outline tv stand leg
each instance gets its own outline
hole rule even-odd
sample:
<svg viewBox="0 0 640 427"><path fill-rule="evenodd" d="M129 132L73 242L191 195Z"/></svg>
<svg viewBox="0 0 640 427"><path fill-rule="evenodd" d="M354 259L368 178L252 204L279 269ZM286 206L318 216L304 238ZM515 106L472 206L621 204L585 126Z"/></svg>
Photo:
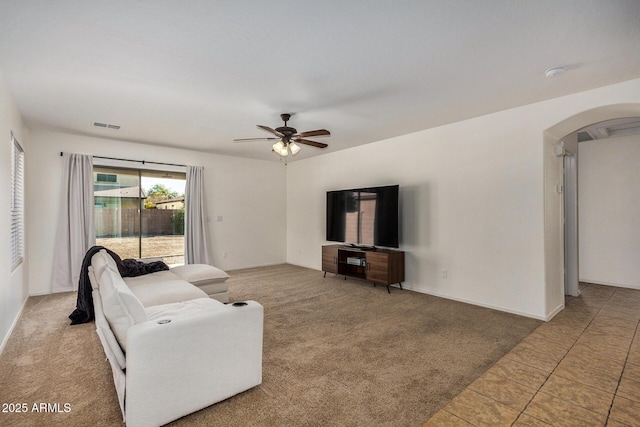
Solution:
<svg viewBox="0 0 640 427"><path fill-rule="evenodd" d="M403 290L402 285L402 283L400 282L398 282L400 289Z"/></svg>
<svg viewBox="0 0 640 427"><path fill-rule="evenodd" d="M326 278L326 273L327 273L325 270L323 277L324 278Z"/></svg>
<svg viewBox="0 0 640 427"><path fill-rule="evenodd" d="M387 290L389 294L391 293L390 290L390 285L387 285Z"/></svg>

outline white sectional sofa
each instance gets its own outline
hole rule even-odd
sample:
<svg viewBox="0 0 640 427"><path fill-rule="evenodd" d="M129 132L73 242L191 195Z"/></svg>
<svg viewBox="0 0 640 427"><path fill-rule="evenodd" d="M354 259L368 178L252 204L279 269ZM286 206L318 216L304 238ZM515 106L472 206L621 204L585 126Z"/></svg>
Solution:
<svg viewBox="0 0 640 427"><path fill-rule="evenodd" d="M130 427L162 425L261 384L262 372L263 307L255 301L247 301L241 304L225 304L208 296L206 292L183 279L176 279L171 271L163 271L132 278L121 278L114 260L104 249L93 256L89 270L97 331L112 369L116 390L125 422ZM198 276L196 268L189 273ZM183 269L186 276L189 269Z"/></svg>
<svg viewBox="0 0 640 427"><path fill-rule="evenodd" d="M228 286L226 281L230 276L222 270L212 266L204 264L190 264L173 267L168 271L164 271L152 274L125 278L125 282L133 289L135 288L134 292L139 298L146 293L147 289L152 289L152 294L158 294L157 286L159 281L180 280L188 282L202 290L210 297L224 303L229 302ZM141 261L146 262L160 261L162 258L147 258ZM147 304L144 300L142 305L158 305L151 303Z"/></svg>

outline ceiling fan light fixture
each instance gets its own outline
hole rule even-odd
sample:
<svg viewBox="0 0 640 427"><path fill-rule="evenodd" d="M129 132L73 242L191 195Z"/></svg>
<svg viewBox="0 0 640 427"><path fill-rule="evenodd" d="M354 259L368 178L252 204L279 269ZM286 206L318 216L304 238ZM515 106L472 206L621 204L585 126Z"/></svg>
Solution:
<svg viewBox="0 0 640 427"><path fill-rule="evenodd" d="M288 155L288 151L287 146L282 140L276 143L272 146L273 150L274 151L278 154L283 157Z"/></svg>
<svg viewBox="0 0 640 427"><path fill-rule="evenodd" d="M329 144L322 143L307 139L307 137L316 137L331 136L330 132L325 129L320 129L298 133L295 128L286 126L292 114L281 114L281 119L284 121L284 125L273 129L267 126L257 124L257 128L270 133L272 136L264 138L254 138L234 139L233 142L238 142L258 140L276 140L277 142L272 145L272 151L283 157L288 157L290 154L295 155L301 150L302 145L306 145L318 148L326 148Z"/></svg>
<svg viewBox="0 0 640 427"><path fill-rule="evenodd" d="M278 143L273 144L272 148L277 154L282 155L282 150L285 150L286 152L286 148L283 142L281 141L276 142Z"/></svg>

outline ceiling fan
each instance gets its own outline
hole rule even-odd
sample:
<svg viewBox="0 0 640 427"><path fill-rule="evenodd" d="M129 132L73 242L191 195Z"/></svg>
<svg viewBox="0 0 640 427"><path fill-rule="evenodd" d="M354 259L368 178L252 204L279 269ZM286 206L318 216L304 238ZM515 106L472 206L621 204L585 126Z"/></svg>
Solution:
<svg viewBox="0 0 640 427"><path fill-rule="evenodd" d="M240 142L258 140L275 140L279 141L272 145L272 150L281 156L286 157L290 153L293 155L297 154L301 148L298 144L302 144L320 148L326 148L328 144L318 142L306 139L308 137L321 137L330 136L330 132L326 129L322 129L298 133L296 129L288 126L287 123L291 117L291 114L283 113L280 118L284 121L284 126L273 129L269 127L261 125L257 125L258 128L276 136L274 137L254 138L234 139L234 142Z"/></svg>

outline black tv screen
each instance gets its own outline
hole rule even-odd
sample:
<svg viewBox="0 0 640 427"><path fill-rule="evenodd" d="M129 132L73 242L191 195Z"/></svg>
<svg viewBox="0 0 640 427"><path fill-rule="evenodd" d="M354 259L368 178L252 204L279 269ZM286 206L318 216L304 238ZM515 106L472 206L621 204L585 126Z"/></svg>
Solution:
<svg viewBox="0 0 640 427"><path fill-rule="evenodd" d="M326 214L326 240L363 246L399 247L399 185L333 191L327 191Z"/></svg>

